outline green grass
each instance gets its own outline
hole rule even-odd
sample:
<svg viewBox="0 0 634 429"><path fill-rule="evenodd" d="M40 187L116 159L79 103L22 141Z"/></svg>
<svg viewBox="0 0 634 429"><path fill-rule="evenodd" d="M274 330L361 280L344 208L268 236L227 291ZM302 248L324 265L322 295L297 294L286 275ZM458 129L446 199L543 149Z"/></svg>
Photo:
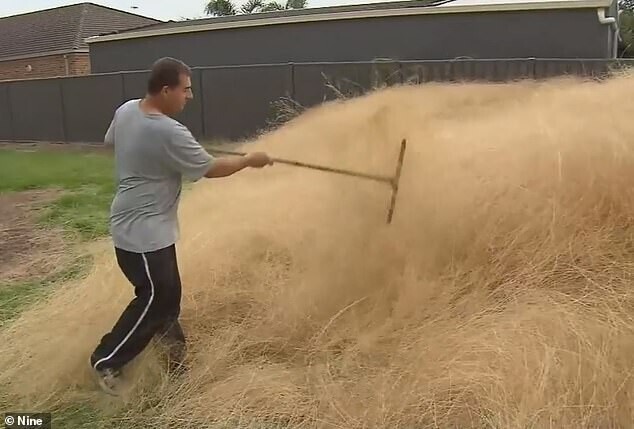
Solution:
<svg viewBox="0 0 634 429"><path fill-rule="evenodd" d="M38 189L63 189L61 196L45 206L40 215L39 221L42 225L61 227L74 238L89 240L108 234L108 221L109 207L114 191L114 169L113 158L105 153L95 153L75 151L45 151L23 152L4 148L0 153L0 193L7 193ZM56 274L30 281L14 282L8 284L0 282L0 326L8 322L34 303L43 298L58 284L81 275L88 264L85 258L79 258Z"/></svg>
<svg viewBox="0 0 634 429"><path fill-rule="evenodd" d="M65 230L79 233L80 238L84 240L90 240L109 234L108 221L109 208L114 191L112 183L101 185L88 185L64 195L49 205L40 219L44 224L62 226Z"/></svg>
<svg viewBox="0 0 634 429"><path fill-rule="evenodd" d="M46 225L62 226L69 232L78 233L81 239L90 240L108 234L108 221L109 207L115 190L113 157L103 153L90 153L75 151L46 151L24 152L12 150L0 150L0 192L13 192L37 189L61 188L66 191L61 197L47 206L39 220Z"/></svg>
<svg viewBox="0 0 634 429"><path fill-rule="evenodd" d="M0 151L0 193L7 193L40 189L62 189L62 195L44 207L39 218L40 223L45 226L61 226L73 239L90 240L108 234L108 222L109 208L114 191L114 169L113 158L105 153L90 153L75 151L46 151L24 152L8 149ZM78 257L57 273L35 280L0 284L0 327L5 326L30 307L42 301L62 283L85 275L91 263L91 256ZM53 426L73 429L114 428L107 418L89 404L78 403L53 411ZM4 410L14 408L5 404Z"/></svg>
<svg viewBox="0 0 634 429"><path fill-rule="evenodd" d="M112 184L114 179L113 160L111 156L101 153L91 153L75 151L46 151L24 152L13 150L0 150L0 192L20 191L32 189L59 188L70 190L76 190L88 185L101 185Z"/></svg>

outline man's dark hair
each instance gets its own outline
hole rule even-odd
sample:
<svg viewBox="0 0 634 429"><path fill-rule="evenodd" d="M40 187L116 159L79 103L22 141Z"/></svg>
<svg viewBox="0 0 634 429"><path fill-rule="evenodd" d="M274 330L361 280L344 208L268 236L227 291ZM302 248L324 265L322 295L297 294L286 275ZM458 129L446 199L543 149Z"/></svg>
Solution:
<svg viewBox="0 0 634 429"><path fill-rule="evenodd" d="M152 67L147 89L149 94L153 95L159 93L165 85L172 88L180 84L180 75L191 76L191 68L181 61L170 57L166 57L158 60L154 63Z"/></svg>

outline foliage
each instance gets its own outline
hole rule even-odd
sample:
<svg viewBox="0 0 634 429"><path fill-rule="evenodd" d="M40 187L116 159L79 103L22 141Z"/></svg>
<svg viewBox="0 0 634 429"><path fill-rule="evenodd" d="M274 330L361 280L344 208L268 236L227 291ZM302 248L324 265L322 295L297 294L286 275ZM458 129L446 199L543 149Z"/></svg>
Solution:
<svg viewBox="0 0 634 429"><path fill-rule="evenodd" d="M632 10L624 10L620 17L620 56L627 57L634 57L634 9ZM631 3L634 3L634 0L627 0ZM630 5L631 8L634 5Z"/></svg>
<svg viewBox="0 0 634 429"><path fill-rule="evenodd" d="M212 0L205 6L205 12L209 15L219 16L236 15L236 8L233 3L229 0Z"/></svg>
<svg viewBox="0 0 634 429"><path fill-rule="evenodd" d="M262 0L248 0L243 6L239 8L233 4L231 0L210 0L205 8L205 12L209 15L216 16L227 16L241 14L248 14L262 12L266 12L295 9L304 9L307 5L307 0L287 0L285 4L280 3L274 0L270 1Z"/></svg>

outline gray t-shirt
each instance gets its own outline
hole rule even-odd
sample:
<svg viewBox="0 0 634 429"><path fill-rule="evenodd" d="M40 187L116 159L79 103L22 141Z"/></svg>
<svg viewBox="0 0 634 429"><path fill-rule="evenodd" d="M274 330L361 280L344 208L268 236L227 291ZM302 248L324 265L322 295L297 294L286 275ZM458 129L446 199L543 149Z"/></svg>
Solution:
<svg viewBox="0 0 634 429"><path fill-rule="evenodd" d="M110 221L112 238L116 248L139 253L155 251L176 243L179 237L179 228L177 212L181 194L183 177L195 182L203 177L210 168L213 159L196 140L185 126L165 115L144 113L140 108L140 100L135 99L127 102L118 108L105 137L105 143L114 145L116 172L118 184L116 194L112 203Z"/></svg>

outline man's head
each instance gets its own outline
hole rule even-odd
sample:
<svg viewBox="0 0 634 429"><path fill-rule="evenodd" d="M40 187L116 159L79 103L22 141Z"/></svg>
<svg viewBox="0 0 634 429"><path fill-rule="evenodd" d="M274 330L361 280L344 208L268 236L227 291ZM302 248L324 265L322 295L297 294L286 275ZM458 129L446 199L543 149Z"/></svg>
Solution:
<svg viewBox="0 0 634 429"><path fill-rule="evenodd" d="M151 71L151 75L148 82L147 93L152 98L152 103L164 113L168 115L176 114L181 112L189 100L193 98L191 83L191 69L181 61L168 57L160 59L153 64Z"/></svg>

